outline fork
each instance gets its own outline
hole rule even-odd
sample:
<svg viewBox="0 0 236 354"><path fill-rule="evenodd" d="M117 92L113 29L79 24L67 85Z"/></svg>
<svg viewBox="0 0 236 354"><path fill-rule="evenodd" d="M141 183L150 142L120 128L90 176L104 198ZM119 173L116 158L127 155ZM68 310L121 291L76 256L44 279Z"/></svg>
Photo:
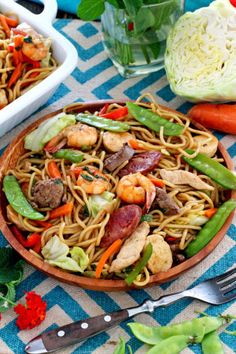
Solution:
<svg viewBox="0 0 236 354"><path fill-rule="evenodd" d="M25 349L26 353L33 354L47 353L57 350L66 346L74 344L84 340L117 325L122 321L129 319L138 314L147 312L152 313L156 307L166 306L184 298L192 298L200 300L210 304L219 305L230 301L236 298L236 293L230 293L236 289L236 268L234 268L225 273L205 281L204 281L193 287L184 291L163 296L156 300L149 299L145 301L139 306L128 308L114 312L90 318L72 323L44 333L33 339L26 345Z"/></svg>

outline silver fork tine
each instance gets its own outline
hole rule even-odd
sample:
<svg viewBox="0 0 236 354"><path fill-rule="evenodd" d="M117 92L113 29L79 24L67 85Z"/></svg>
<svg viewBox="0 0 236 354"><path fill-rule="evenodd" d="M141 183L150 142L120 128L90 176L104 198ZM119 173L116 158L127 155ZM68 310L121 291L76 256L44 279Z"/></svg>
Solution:
<svg viewBox="0 0 236 354"><path fill-rule="evenodd" d="M236 293L229 295L226 294L224 297L226 299L228 300L224 302L228 302L236 298Z"/></svg>
<svg viewBox="0 0 236 354"><path fill-rule="evenodd" d="M235 282L236 281L236 277L234 277L230 279L219 284L220 288L221 289L222 289L231 284Z"/></svg>
<svg viewBox="0 0 236 354"><path fill-rule="evenodd" d="M226 295L227 297L227 293L231 292L231 291L236 289L236 282L233 282L235 283L223 290L225 296ZM234 294L235 295L236 297L236 294Z"/></svg>
<svg viewBox="0 0 236 354"><path fill-rule="evenodd" d="M236 268L234 268L225 273L219 276L212 278L213 281L214 279L217 283L223 280L236 272Z"/></svg>

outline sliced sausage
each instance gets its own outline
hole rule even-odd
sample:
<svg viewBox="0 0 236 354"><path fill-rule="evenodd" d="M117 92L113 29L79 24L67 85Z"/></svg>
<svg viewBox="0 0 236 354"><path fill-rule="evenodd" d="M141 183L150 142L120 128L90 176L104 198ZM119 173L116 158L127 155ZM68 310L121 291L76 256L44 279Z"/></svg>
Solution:
<svg viewBox="0 0 236 354"><path fill-rule="evenodd" d="M126 166L119 171L119 176L122 177L127 175L130 174L139 172L145 174L155 169L158 165L161 157L161 153L157 151L149 151L147 152L135 155Z"/></svg>
<svg viewBox="0 0 236 354"><path fill-rule="evenodd" d="M115 240L119 239L123 239L129 237L134 231L137 227L140 221L142 214L142 210L139 206L135 205L128 205L118 209L111 214L110 219L105 229L105 233L101 240L100 247L109 247Z"/></svg>
<svg viewBox="0 0 236 354"><path fill-rule="evenodd" d="M48 207L53 209L57 207L61 204L64 192L64 189L62 180L58 178L54 178L56 179L53 179L38 181L35 185L32 192L33 198L33 202L39 207L43 208Z"/></svg>
<svg viewBox="0 0 236 354"><path fill-rule="evenodd" d="M104 162L104 166L107 170L111 172L113 171L126 161L128 161L132 158L134 154L134 150L127 144L125 144L119 151L113 154L107 158L106 159Z"/></svg>

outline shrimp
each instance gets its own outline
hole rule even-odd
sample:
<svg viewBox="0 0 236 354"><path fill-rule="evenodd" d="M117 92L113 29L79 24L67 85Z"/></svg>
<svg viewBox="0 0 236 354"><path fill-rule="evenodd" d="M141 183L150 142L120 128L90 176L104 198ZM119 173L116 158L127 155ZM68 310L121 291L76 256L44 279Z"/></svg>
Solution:
<svg viewBox="0 0 236 354"><path fill-rule="evenodd" d="M103 132L103 144L105 148L106 149L110 152L117 152L122 149L123 145L133 138L133 137L130 133L126 132L120 133L109 132L105 132L104 134Z"/></svg>
<svg viewBox="0 0 236 354"><path fill-rule="evenodd" d="M69 126L62 131L56 136L52 138L46 146L45 150L52 153L56 151L60 148L66 144L70 147L79 148L86 146L86 147L91 146L93 146L96 142L98 138L98 136L96 128L88 126L89 125L79 123L78 124L72 125Z"/></svg>
<svg viewBox="0 0 236 354"><path fill-rule="evenodd" d="M47 57L49 52L49 48L51 45L51 40L45 38L40 34L35 31L30 25L26 23L23 23L19 25L15 28L21 31L26 34L23 44L22 49L23 54L27 56L29 58L34 61L40 61Z"/></svg>
<svg viewBox="0 0 236 354"><path fill-rule="evenodd" d="M126 175L127 176L122 177L118 184L117 189L117 196L122 200L128 203L135 204L141 204L145 203L145 211L148 212L156 195L156 190L154 184L145 176L138 172L138 173Z"/></svg>
<svg viewBox="0 0 236 354"><path fill-rule="evenodd" d="M34 61L40 61L47 57L49 50L48 46L46 46L45 41L39 38L29 37L31 36L25 38L28 40L23 42L22 51L25 56Z"/></svg>
<svg viewBox="0 0 236 354"><path fill-rule="evenodd" d="M80 174L77 180L77 185L81 187L87 194L100 194L109 189L109 182L105 175L95 168L91 167L84 167L80 173Z"/></svg>

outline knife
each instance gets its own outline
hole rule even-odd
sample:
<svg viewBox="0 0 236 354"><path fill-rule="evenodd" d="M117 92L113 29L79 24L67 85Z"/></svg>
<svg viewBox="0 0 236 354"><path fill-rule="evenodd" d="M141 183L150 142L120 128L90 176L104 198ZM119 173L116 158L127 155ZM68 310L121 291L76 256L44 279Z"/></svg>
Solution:
<svg viewBox="0 0 236 354"><path fill-rule="evenodd" d="M153 312L155 308L162 306L166 306L186 297L194 298L208 303L217 305L225 303L236 298L236 293L229 293L236 288L235 278L231 276L236 273L236 268L235 268L219 276L206 280L191 288L180 292L163 296L156 300L147 299L142 305L130 308L123 309L115 312L105 314L68 324L53 330L43 333L30 341L25 348L26 353L31 354L49 353L67 346L77 343L104 331L108 330L112 327L117 325L122 321L129 319L138 314L146 312Z"/></svg>

